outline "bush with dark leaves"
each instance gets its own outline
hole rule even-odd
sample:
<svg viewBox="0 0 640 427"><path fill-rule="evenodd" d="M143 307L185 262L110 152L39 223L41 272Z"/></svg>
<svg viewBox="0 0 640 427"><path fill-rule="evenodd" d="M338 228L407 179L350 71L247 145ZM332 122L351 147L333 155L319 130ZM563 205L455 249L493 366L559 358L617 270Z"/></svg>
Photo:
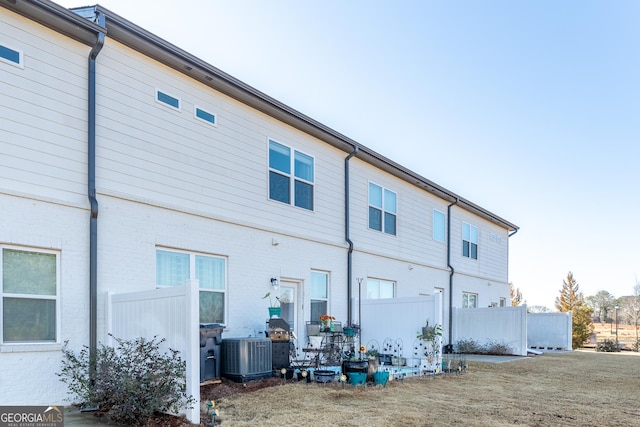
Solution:
<svg viewBox="0 0 640 427"><path fill-rule="evenodd" d="M169 412L178 413L180 409L190 408L195 401L192 396L187 396L185 380L186 362L181 359L178 351L170 349L165 353L160 353L160 346L165 340L139 338L132 340L124 340L113 337L117 344L115 348L103 345L98 346L95 357L91 356L89 350L86 346L77 354L68 349L66 342L63 348L62 372L57 373L61 381L67 384L70 394L81 399L85 405L97 406L99 411L106 414L116 422L129 425L145 425L154 414ZM95 378L90 378L91 366L95 363Z"/></svg>

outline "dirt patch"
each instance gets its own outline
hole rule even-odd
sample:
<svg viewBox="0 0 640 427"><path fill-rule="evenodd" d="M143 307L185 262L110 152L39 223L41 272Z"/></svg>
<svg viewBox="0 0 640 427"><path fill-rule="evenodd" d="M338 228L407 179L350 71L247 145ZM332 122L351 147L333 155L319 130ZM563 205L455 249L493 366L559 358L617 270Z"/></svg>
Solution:
<svg viewBox="0 0 640 427"><path fill-rule="evenodd" d="M385 387L372 385L354 387L335 382L328 384L307 383L276 378L240 383L224 380L219 384L208 385L201 388L202 409L200 426L210 426L211 417L206 415L206 401L213 399L220 414L216 419L216 426L321 426L439 426L443 425L488 426L572 426L581 425L640 426L640 410L636 404L640 385L640 356L636 353L602 353L577 351L564 353L550 353L505 363L468 362L467 373L400 379L395 379ZM184 427L192 425L177 417L154 419L151 427Z"/></svg>
<svg viewBox="0 0 640 427"><path fill-rule="evenodd" d="M282 379L277 378L260 379L243 383L236 382L223 378L219 384L214 384L203 386L201 388L201 402L213 401L217 402L222 399L228 399L238 394L252 392L266 388L284 384L283 383Z"/></svg>

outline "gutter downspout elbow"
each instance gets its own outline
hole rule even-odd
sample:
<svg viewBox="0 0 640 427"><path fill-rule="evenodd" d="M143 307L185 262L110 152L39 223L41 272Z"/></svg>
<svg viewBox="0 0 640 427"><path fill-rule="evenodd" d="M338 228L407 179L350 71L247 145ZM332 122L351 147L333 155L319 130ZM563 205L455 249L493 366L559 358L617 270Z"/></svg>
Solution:
<svg viewBox="0 0 640 427"><path fill-rule="evenodd" d="M97 355L97 241L98 235L97 224L99 209L96 193L95 177L96 171L96 59L105 43L106 32L102 31L97 34L96 43L91 50L88 59L88 195L90 206L90 230L89 289L89 346L90 360L94 360ZM105 28L105 14L95 10L95 21L100 27ZM93 383L96 373L95 363L90 363L90 378Z"/></svg>
<svg viewBox="0 0 640 427"><path fill-rule="evenodd" d="M449 354L453 350L452 335L452 317L453 309L452 305L453 299L453 277L455 273L455 269L451 264L451 208L455 205L459 203L459 199L457 197L454 202L448 205L447 210L447 266L450 270L449 279L449 308L448 331L448 343L447 345Z"/></svg>
<svg viewBox="0 0 640 427"><path fill-rule="evenodd" d="M350 185L349 172L349 160L358 153L359 148L356 144L353 151L345 159L345 239L348 245L347 262L347 317L349 325L353 323L351 302L352 298L352 256L354 245L350 237L350 194L349 189Z"/></svg>

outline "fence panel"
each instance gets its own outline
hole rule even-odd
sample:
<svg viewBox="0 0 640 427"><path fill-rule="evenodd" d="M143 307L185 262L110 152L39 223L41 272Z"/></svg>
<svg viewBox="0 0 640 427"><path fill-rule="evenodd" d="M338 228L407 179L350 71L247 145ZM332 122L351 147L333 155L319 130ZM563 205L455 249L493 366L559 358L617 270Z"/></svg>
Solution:
<svg viewBox="0 0 640 427"><path fill-rule="evenodd" d="M198 315L198 280L188 280L185 286L157 289L146 291L118 294L108 294L107 303L108 331L118 338L127 340L142 337L150 339L156 336L167 339L162 346L165 350L169 348L180 351L180 357L187 362L186 378L187 392L197 400L192 409L186 411L187 418L193 423L198 424L200 420L200 388L199 332Z"/></svg>
<svg viewBox="0 0 640 427"><path fill-rule="evenodd" d="M528 342L528 346L532 348L562 350L572 350L572 312L567 313L532 313L528 314L527 332Z"/></svg>
<svg viewBox="0 0 640 427"><path fill-rule="evenodd" d="M453 344L462 339L473 339L483 346L492 341L506 344L510 346L514 355L527 356L527 319L526 306L511 307L471 308L453 308L453 332L452 336Z"/></svg>

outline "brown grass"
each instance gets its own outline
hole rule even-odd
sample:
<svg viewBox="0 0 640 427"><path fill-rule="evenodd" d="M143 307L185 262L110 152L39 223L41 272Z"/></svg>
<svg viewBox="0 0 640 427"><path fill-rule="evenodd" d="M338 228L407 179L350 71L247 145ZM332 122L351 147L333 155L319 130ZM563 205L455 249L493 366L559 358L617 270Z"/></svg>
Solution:
<svg viewBox="0 0 640 427"><path fill-rule="evenodd" d="M566 353L551 353L505 363L491 363L469 362L467 374L414 378L391 382L384 389L380 386L355 387L334 383L325 385L313 383L291 382L246 393L240 393L215 399L220 414L215 425L232 426L439 426L459 425L470 426L508 426L517 425L540 426L640 426L640 358L637 353L601 353L578 351ZM209 422L210 418L203 415L203 422ZM202 401L208 399L203 389Z"/></svg>

